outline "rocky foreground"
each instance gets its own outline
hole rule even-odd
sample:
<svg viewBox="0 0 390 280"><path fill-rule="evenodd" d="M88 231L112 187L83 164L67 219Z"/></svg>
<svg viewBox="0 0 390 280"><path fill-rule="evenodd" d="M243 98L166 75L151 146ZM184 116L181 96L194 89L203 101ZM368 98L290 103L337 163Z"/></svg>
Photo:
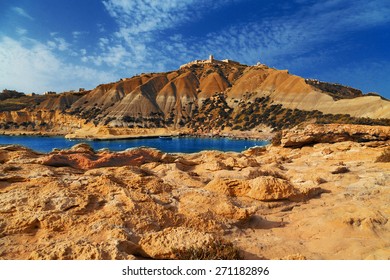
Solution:
<svg viewBox="0 0 390 280"><path fill-rule="evenodd" d="M94 151L84 143L70 149L42 154L17 146L0 146L0 259L175 259L177 250L203 248L214 241L222 239L233 244L244 259L390 259L390 164L383 155L389 154L389 138L371 138L359 143L356 138L330 141L331 127L325 141L309 141L297 132L284 133L280 146L255 147L241 153L206 151L194 154L167 154L153 149L141 148L115 153L107 151Z"/></svg>

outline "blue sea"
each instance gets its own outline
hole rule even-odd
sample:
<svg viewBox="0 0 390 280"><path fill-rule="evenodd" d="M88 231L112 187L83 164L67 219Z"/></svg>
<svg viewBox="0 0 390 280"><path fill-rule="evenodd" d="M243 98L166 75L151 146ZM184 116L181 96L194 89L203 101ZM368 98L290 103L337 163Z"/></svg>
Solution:
<svg viewBox="0 0 390 280"><path fill-rule="evenodd" d="M184 137L162 138L149 138L137 139L115 140L97 140L93 141L79 140L69 140L62 137L19 136L8 136L0 135L0 144L13 144L22 145L36 151L46 153L51 151L55 148L62 149L67 149L79 143L87 143L95 150L106 148L112 151L122 151L129 148L140 147L142 146L156 148L164 152L173 153L190 153L199 152L205 150L232 151L239 152L255 146L263 146L268 144L268 141L254 140L249 140L222 138L204 138Z"/></svg>

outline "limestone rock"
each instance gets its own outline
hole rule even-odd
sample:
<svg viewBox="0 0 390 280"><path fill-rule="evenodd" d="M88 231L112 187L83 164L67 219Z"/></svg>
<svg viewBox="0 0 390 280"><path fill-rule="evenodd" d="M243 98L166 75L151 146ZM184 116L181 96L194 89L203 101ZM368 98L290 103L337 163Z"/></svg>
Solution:
<svg viewBox="0 0 390 280"><path fill-rule="evenodd" d="M254 210L253 208L245 208L237 207L229 197L224 196L214 193L203 190L199 190L197 191L189 191L184 193L180 195L179 202L179 207L178 211L190 217L207 217L213 219L216 217L216 219L222 219L226 221L232 220L235 221L240 221L248 219L253 214ZM199 207L200 204L203 207Z"/></svg>
<svg viewBox="0 0 390 280"><path fill-rule="evenodd" d="M224 179L214 179L205 186L205 189L215 192L231 196L245 196L250 190L249 182L244 180Z"/></svg>
<svg viewBox="0 0 390 280"><path fill-rule="evenodd" d="M290 147L297 148L318 143L333 143L345 141L367 142L370 141L386 141L390 139L390 127L380 126L355 125L339 124L331 124L325 125L309 124L302 129L298 128L284 131L282 136L281 143L282 147Z"/></svg>
<svg viewBox="0 0 390 280"><path fill-rule="evenodd" d="M261 176L256 178L249 180L216 179L210 182L205 188L206 189L216 192L231 196L244 196L263 201L284 200L297 200L300 195L303 200L305 196L289 182L286 180L269 176Z"/></svg>
<svg viewBox="0 0 390 280"><path fill-rule="evenodd" d="M58 167L65 167L67 166L80 169L89 169L103 167L132 165L139 166L148 162L160 160L163 154L160 152L153 149L141 148L133 149L118 153L109 153L105 152L101 153L95 153L89 146L81 145L83 146L77 145L68 150L52 153L40 160L43 165Z"/></svg>
<svg viewBox="0 0 390 280"><path fill-rule="evenodd" d="M387 163L375 161L388 148L389 142L350 142L322 143L295 149L267 146L265 151L253 154L210 152L165 155L158 150L142 148L117 153L91 151L88 146L80 145L72 149L42 154L17 146L0 147L0 153L3 161L0 165L0 259L109 259L172 258L172 249L200 248L207 242L222 236L240 249L246 259L388 259L390 234L389 189L390 176ZM41 164L60 155L65 159L63 166ZM349 172L336 174L330 173L338 167L348 167ZM209 165L215 161L222 164ZM212 165L216 171L209 171Z"/></svg>
<svg viewBox="0 0 390 280"><path fill-rule="evenodd" d="M167 228L162 231L148 234L143 237L140 242L140 246L145 253L149 256L156 259L168 259L173 257L173 249L181 250L193 248L202 248L206 244L212 241L215 238L211 235L191 229L180 227L177 228Z"/></svg>
<svg viewBox="0 0 390 280"><path fill-rule="evenodd" d="M275 178L270 176L262 176L249 181L250 190L247 192L246 196L256 199L264 201L279 200L286 199L290 199L297 195L298 191L294 187L292 184L285 180L279 178Z"/></svg>

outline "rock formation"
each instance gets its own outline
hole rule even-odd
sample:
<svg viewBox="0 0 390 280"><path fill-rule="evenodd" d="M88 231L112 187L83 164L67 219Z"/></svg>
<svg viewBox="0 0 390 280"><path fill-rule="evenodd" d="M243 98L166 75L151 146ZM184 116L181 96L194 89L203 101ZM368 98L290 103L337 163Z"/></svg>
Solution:
<svg viewBox="0 0 390 280"><path fill-rule="evenodd" d="M296 128L284 131L281 140L281 145L285 147L300 147L308 145L312 145L318 143L334 143L344 141L369 142L370 141L383 141L390 140L390 127L380 126L349 125L338 124L320 125L310 124L300 128Z"/></svg>

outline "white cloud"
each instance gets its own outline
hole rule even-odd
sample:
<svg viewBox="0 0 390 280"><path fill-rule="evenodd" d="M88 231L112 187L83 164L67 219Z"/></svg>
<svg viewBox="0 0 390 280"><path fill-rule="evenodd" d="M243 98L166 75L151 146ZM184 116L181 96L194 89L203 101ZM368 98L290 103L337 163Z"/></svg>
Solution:
<svg viewBox="0 0 390 280"><path fill-rule="evenodd" d="M66 51L70 53L71 54L75 52L72 49L72 45L65 40L64 38L60 37L56 37L57 33L51 33L54 35L50 35L53 37L52 40L47 41L47 43L46 43L49 48L53 50L58 50L62 52L64 52Z"/></svg>
<svg viewBox="0 0 390 280"><path fill-rule="evenodd" d="M56 40L58 50L63 51L64 51L68 50L71 45L63 38L57 37L59 38L54 38L55 42Z"/></svg>
<svg viewBox="0 0 390 280"><path fill-rule="evenodd" d="M165 1L145 0L103 0L103 4L108 12L117 22L119 26L118 36L128 41L137 35L147 36L154 32L168 29L187 22L194 21L200 18L203 14L228 4L236 2L241 0L216 0L212 1L206 0L169 0Z"/></svg>
<svg viewBox="0 0 390 280"><path fill-rule="evenodd" d="M27 34L28 33L27 29L22 28L18 27L16 29L16 33L21 36L23 36Z"/></svg>
<svg viewBox="0 0 390 280"><path fill-rule="evenodd" d="M58 92L72 89L76 89L80 87L91 88L95 87L98 83L110 82L116 78L113 73L107 72L63 62L48 46L33 40L28 41L28 46L24 46L21 42L15 40L8 37L2 37L0 40L0 87L14 89L26 92L33 92L40 93L46 91L53 90Z"/></svg>
<svg viewBox="0 0 390 280"><path fill-rule="evenodd" d="M78 31L73 31L72 34L74 40L75 38L75 40L79 38L83 33L84 32Z"/></svg>
<svg viewBox="0 0 390 280"><path fill-rule="evenodd" d="M101 37L103 38L99 38L99 42L98 44L100 48L100 49L104 51L109 43L109 39L107 38Z"/></svg>
<svg viewBox="0 0 390 280"><path fill-rule="evenodd" d="M302 0L294 1L304 5L298 9L294 8L283 16L270 14L260 20L243 22L223 29L217 32L211 31L203 37L185 37L174 32L170 37L162 37L160 33L173 30L179 30L182 25L191 21L195 21L205 15L210 16L210 11L241 0L221 0L217 1L197 0L176 0L164 1L142 0L104 0L103 3L109 14L117 21L118 29L114 36L110 38L110 43L114 45L122 45L121 54L122 60L118 59L118 54L106 48L107 44L102 40L98 43L103 52L99 56L98 63L119 62L118 67L131 67L135 72L153 70L160 71L152 67L161 66L161 70L179 65L189 60L205 57L211 52L220 58L229 58L249 64L255 64L259 60L277 67L287 67L303 65L305 58L312 52L317 50L318 45L328 44L332 45L343 37L346 33L363 30L373 26L385 24L390 22L390 4L380 0L367 1L363 0L326 0L322 1ZM131 63L123 58L129 58Z"/></svg>
<svg viewBox="0 0 390 280"><path fill-rule="evenodd" d="M348 33L367 29L374 26L388 24L390 20L390 4L386 4L381 1L367 1L330 0L318 2L311 6L305 6L305 9L299 10L286 16L270 17L258 22L247 22L227 28L221 31L209 33L203 41L196 37L191 41L183 39L183 51L190 55L203 54L212 52L220 57L228 57L245 63L252 64L259 60L268 63L289 66L291 60L297 61L298 57L304 57L310 52L318 49L318 44L328 44L330 50L332 45Z"/></svg>
<svg viewBox="0 0 390 280"><path fill-rule="evenodd" d="M114 18L118 25L118 29L110 39L110 44L115 46L119 45L123 46L120 53L122 59L118 59L119 55L108 48L106 42L100 40L99 45L103 52L95 59L95 63L108 63L112 64L112 61L118 62L117 68L125 68L134 73L141 71L161 71L166 70L167 65L172 65L173 60L172 56L166 56L166 51L170 49L185 46L182 44L179 46L170 46L165 43L169 40L160 37L161 33L172 28L180 27L184 23L198 20L202 15L229 3L235 2L240 0L169 0L165 1L145 0L104 0L103 3L110 16ZM176 61L175 65L178 66L180 62ZM161 46L167 47L167 49L161 49ZM88 58L93 60L93 57Z"/></svg>
<svg viewBox="0 0 390 280"><path fill-rule="evenodd" d="M60 32L50 32L49 34L51 38L51 39L46 42L46 44L50 49L54 50L58 50L62 52L64 52L70 55L71 56L77 56L80 54L79 53L83 55L79 50L77 46L76 47L77 41L77 39L84 34L88 32L76 31L71 32L73 39L72 43L70 43L64 38L60 36L59 37Z"/></svg>
<svg viewBox="0 0 390 280"><path fill-rule="evenodd" d="M254 64L259 61L278 67L289 68L306 67L314 61L325 61L341 46L329 47L341 41L346 34L389 23L390 2L378 0L326 0L322 1L306 0L294 0L300 3L299 9L293 8L283 15L271 13L265 17L256 20L252 18L237 24L224 27L217 31L212 30L203 36L186 37L181 31L183 25L194 22L205 17L212 16L212 12L218 12L219 8L234 2L243 2L247 0L168 0L164 1L144 0L102 0L107 11L117 24L116 32L109 35L104 33L95 43L95 49L86 48L76 49L76 41L84 32L76 31L71 33L71 44L56 32L49 33L51 37L45 45L32 41L32 47L28 48L19 43L8 38L8 48L13 44L16 64L24 65L27 70L33 64L38 74L28 74L21 67L17 68L28 76L41 75L40 80L45 81L44 75L52 76L52 72L64 77L73 74L81 81L90 79L91 82L95 77L82 77L82 73L95 73L97 78L107 81L117 73L127 75L142 72L171 70L186 62L194 59L205 58L212 53L218 58L229 58L248 64ZM83 65L91 65L109 69L108 73L64 63L58 55L78 56ZM48 58L43 64L51 70L47 73L40 66L38 57L42 57L47 54ZM99 32L107 32L104 25L95 23ZM326 51L318 52L318 46L328 46ZM13 70L9 57L7 65ZM5 47L5 41L2 40L0 48ZM26 58L27 54L38 58ZM21 15L23 10L18 10L14 10ZM20 57L15 54L19 48ZM61 74L61 68L68 72ZM98 84L101 80L96 80L93 84ZM107 74L106 79L102 78Z"/></svg>
<svg viewBox="0 0 390 280"><path fill-rule="evenodd" d="M104 33L102 32L106 32L106 29L104 24L98 23L96 24L98 25L96 25L99 32Z"/></svg>
<svg viewBox="0 0 390 280"><path fill-rule="evenodd" d="M114 61L119 63L118 67L130 67L135 72L147 69L155 61L160 59L160 50L155 48L158 32L187 21L194 17L191 7L196 3L206 2L207 1L185 0L153 1L154 0L107 0L103 2L108 12L116 21L118 25L118 29L113 38L111 44L122 45L119 54L113 51L113 48L107 48L107 43L104 39L100 41L100 48L104 51L95 62L99 63L103 62L111 64ZM128 57L129 60L118 59L119 55Z"/></svg>
<svg viewBox="0 0 390 280"><path fill-rule="evenodd" d="M129 59L129 54L126 50L122 45L115 45L113 46L108 46L107 48L107 52L102 55L92 58L94 63L99 66L103 63L104 63L109 66L112 67L124 66L128 64L130 57Z"/></svg>
<svg viewBox="0 0 390 280"><path fill-rule="evenodd" d="M103 1L103 3L110 15L117 20L121 27L124 28L133 35L141 33L164 29L171 26L176 22L184 20L188 12L188 7L196 1L192 0L173 0L169 1L135 0L128 1L124 0L106 0L108 1Z"/></svg>
<svg viewBox="0 0 390 280"><path fill-rule="evenodd" d="M30 20L34 20L34 18L27 13L23 8L19 7L11 7L12 11L13 11L20 16L21 16Z"/></svg>
<svg viewBox="0 0 390 280"><path fill-rule="evenodd" d="M85 31L73 31L72 34L73 40L77 41L79 38L89 33Z"/></svg>
<svg viewBox="0 0 390 280"><path fill-rule="evenodd" d="M55 49L57 46L56 42L52 41L47 41L47 46L51 49Z"/></svg>

